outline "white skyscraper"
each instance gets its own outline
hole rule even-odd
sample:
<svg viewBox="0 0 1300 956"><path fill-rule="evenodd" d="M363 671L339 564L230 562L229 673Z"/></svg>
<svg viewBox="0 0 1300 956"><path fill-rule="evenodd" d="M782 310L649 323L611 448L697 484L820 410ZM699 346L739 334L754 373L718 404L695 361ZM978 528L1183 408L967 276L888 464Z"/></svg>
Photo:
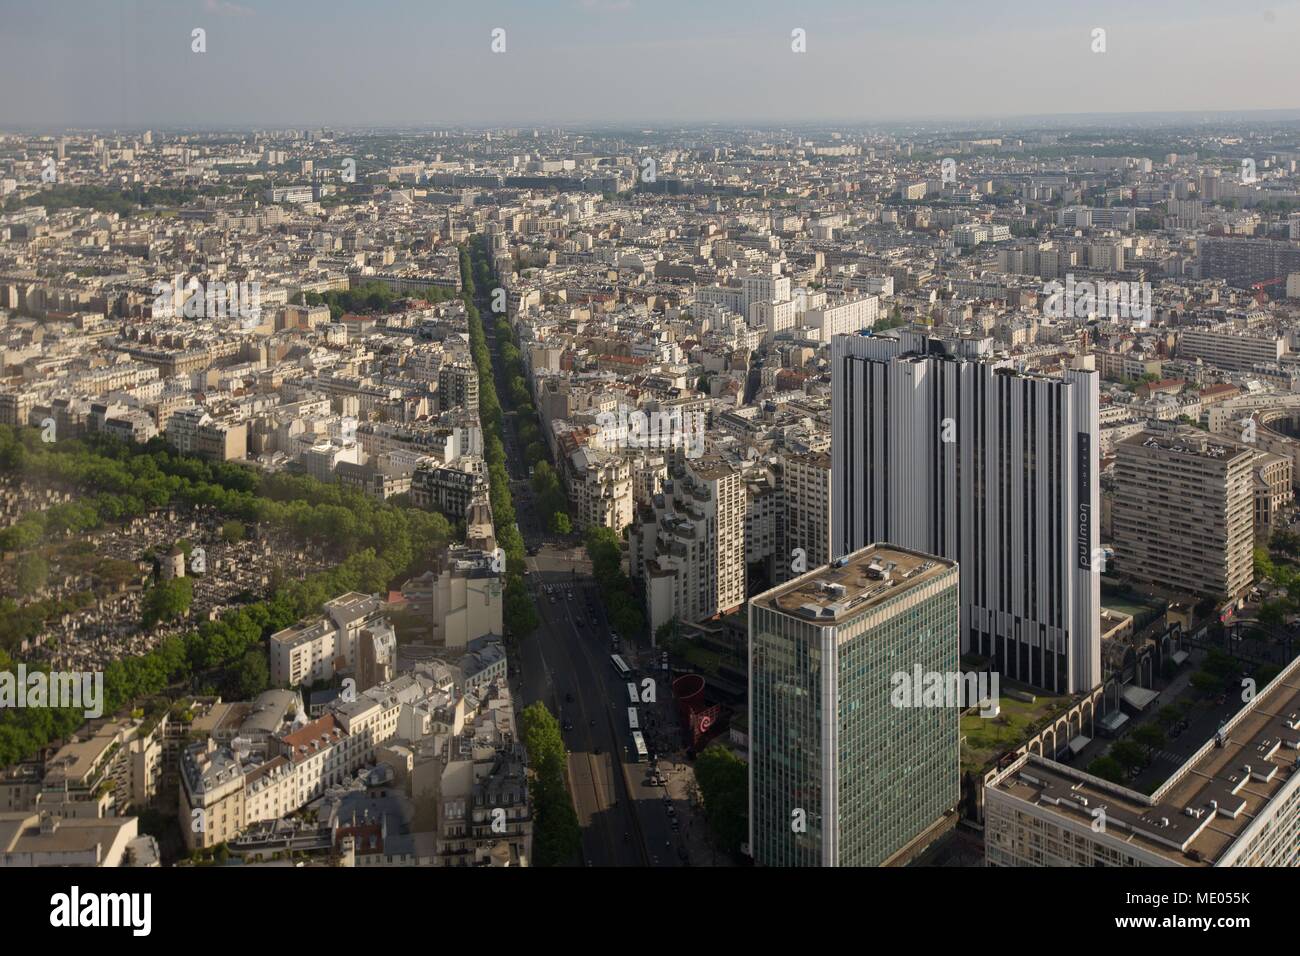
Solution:
<svg viewBox="0 0 1300 956"><path fill-rule="evenodd" d="M833 339L832 546L836 558L884 540L958 561L961 579L961 651L994 658L1001 675L1058 692L1086 691L1100 682L1100 623L1098 455L1098 382L1094 370L1069 370L1059 377L1018 373L1013 360L994 358L987 338L944 344L918 332L904 331L898 337L847 335Z"/></svg>

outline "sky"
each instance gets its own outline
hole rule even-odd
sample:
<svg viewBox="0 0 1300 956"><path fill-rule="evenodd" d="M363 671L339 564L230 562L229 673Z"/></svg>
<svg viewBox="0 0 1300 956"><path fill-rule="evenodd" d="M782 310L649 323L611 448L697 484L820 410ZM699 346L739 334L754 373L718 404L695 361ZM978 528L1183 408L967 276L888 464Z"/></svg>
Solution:
<svg viewBox="0 0 1300 956"><path fill-rule="evenodd" d="M1300 108L1300 0L619 0L0 0L0 129L197 127L613 125L850 123L1161 111L1234 111ZM206 53L192 52L194 29L205 30ZM795 29L804 30L806 53L791 51ZM1105 30L1105 53L1092 52L1096 29ZM491 50L495 29L504 30L505 52Z"/></svg>

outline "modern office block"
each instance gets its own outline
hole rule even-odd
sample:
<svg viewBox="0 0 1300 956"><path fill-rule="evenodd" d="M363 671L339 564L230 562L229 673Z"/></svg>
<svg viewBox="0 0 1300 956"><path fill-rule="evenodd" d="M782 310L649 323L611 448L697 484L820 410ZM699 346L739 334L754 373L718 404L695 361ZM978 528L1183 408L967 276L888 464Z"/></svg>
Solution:
<svg viewBox="0 0 1300 956"><path fill-rule="evenodd" d="M893 677L900 673L958 673L958 568L950 561L881 543L868 547L759 595L749 602L750 768L750 850L757 864L769 866L874 866L891 862L917 843L959 800L958 708L950 706L895 706Z"/></svg>
<svg viewBox="0 0 1300 956"><path fill-rule="evenodd" d="M986 860L989 866L1214 866L1300 867L1300 660L1295 660L1254 697L1163 784L1149 795L1032 754L1025 754L994 777L984 788Z"/></svg>

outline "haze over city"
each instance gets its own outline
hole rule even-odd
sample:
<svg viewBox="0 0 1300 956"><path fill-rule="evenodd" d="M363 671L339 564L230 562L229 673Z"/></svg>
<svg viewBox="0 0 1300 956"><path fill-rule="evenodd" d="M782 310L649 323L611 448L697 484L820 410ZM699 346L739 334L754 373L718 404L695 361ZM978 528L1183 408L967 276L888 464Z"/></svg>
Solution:
<svg viewBox="0 0 1300 956"><path fill-rule="evenodd" d="M4 0L0 7L0 87L9 92L0 108L0 124L24 126L187 127L311 124L378 126L609 123L803 123L1181 111L1294 110L1299 107L1295 39L1300 30L1300 5L1289 0L1151 0L1139 4L1109 0L1084 5L1016 0L990 5L947 0L885 0L804 5L770 1L567 0L462 4L422 0L357 4L351 0L184 0L86 0L41 4ZM189 35L196 26L208 31L208 54L192 54ZM1091 35L1095 28L1106 29L1107 52L1093 53ZM490 53L491 31L505 29L505 53ZM806 31L806 54L791 53L793 29Z"/></svg>

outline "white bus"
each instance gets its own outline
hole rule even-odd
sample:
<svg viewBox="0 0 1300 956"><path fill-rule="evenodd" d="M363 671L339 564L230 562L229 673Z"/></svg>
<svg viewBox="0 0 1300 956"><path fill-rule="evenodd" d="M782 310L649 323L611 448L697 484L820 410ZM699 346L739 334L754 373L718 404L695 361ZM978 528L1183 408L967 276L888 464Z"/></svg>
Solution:
<svg viewBox="0 0 1300 956"><path fill-rule="evenodd" d="M629 731L636 731L640 730L638 713L636 707L628 707L628 715Z"/></svg>
<svg viewBox="0 0 1300 956"><path fill-rule="evenodd" d="M619 655L613 654L611 658L612 665L617 675L621 678L627 679L631 674L631 670Z"/></svg>
<svg viewBox="0 0 1300 956"><path fill-rule="evenodd" d="M648 759L648 751L641 731L634 731L631 733L632 745L630 755L634 761L641 762Z"/></svg>
<svg viewBox="0 0 1300 956"><path fill-rule="evenodd" d="M627 687L629 698L629 702L634 706L640 703L638 685L634 682L627 682Z"/></svg>

